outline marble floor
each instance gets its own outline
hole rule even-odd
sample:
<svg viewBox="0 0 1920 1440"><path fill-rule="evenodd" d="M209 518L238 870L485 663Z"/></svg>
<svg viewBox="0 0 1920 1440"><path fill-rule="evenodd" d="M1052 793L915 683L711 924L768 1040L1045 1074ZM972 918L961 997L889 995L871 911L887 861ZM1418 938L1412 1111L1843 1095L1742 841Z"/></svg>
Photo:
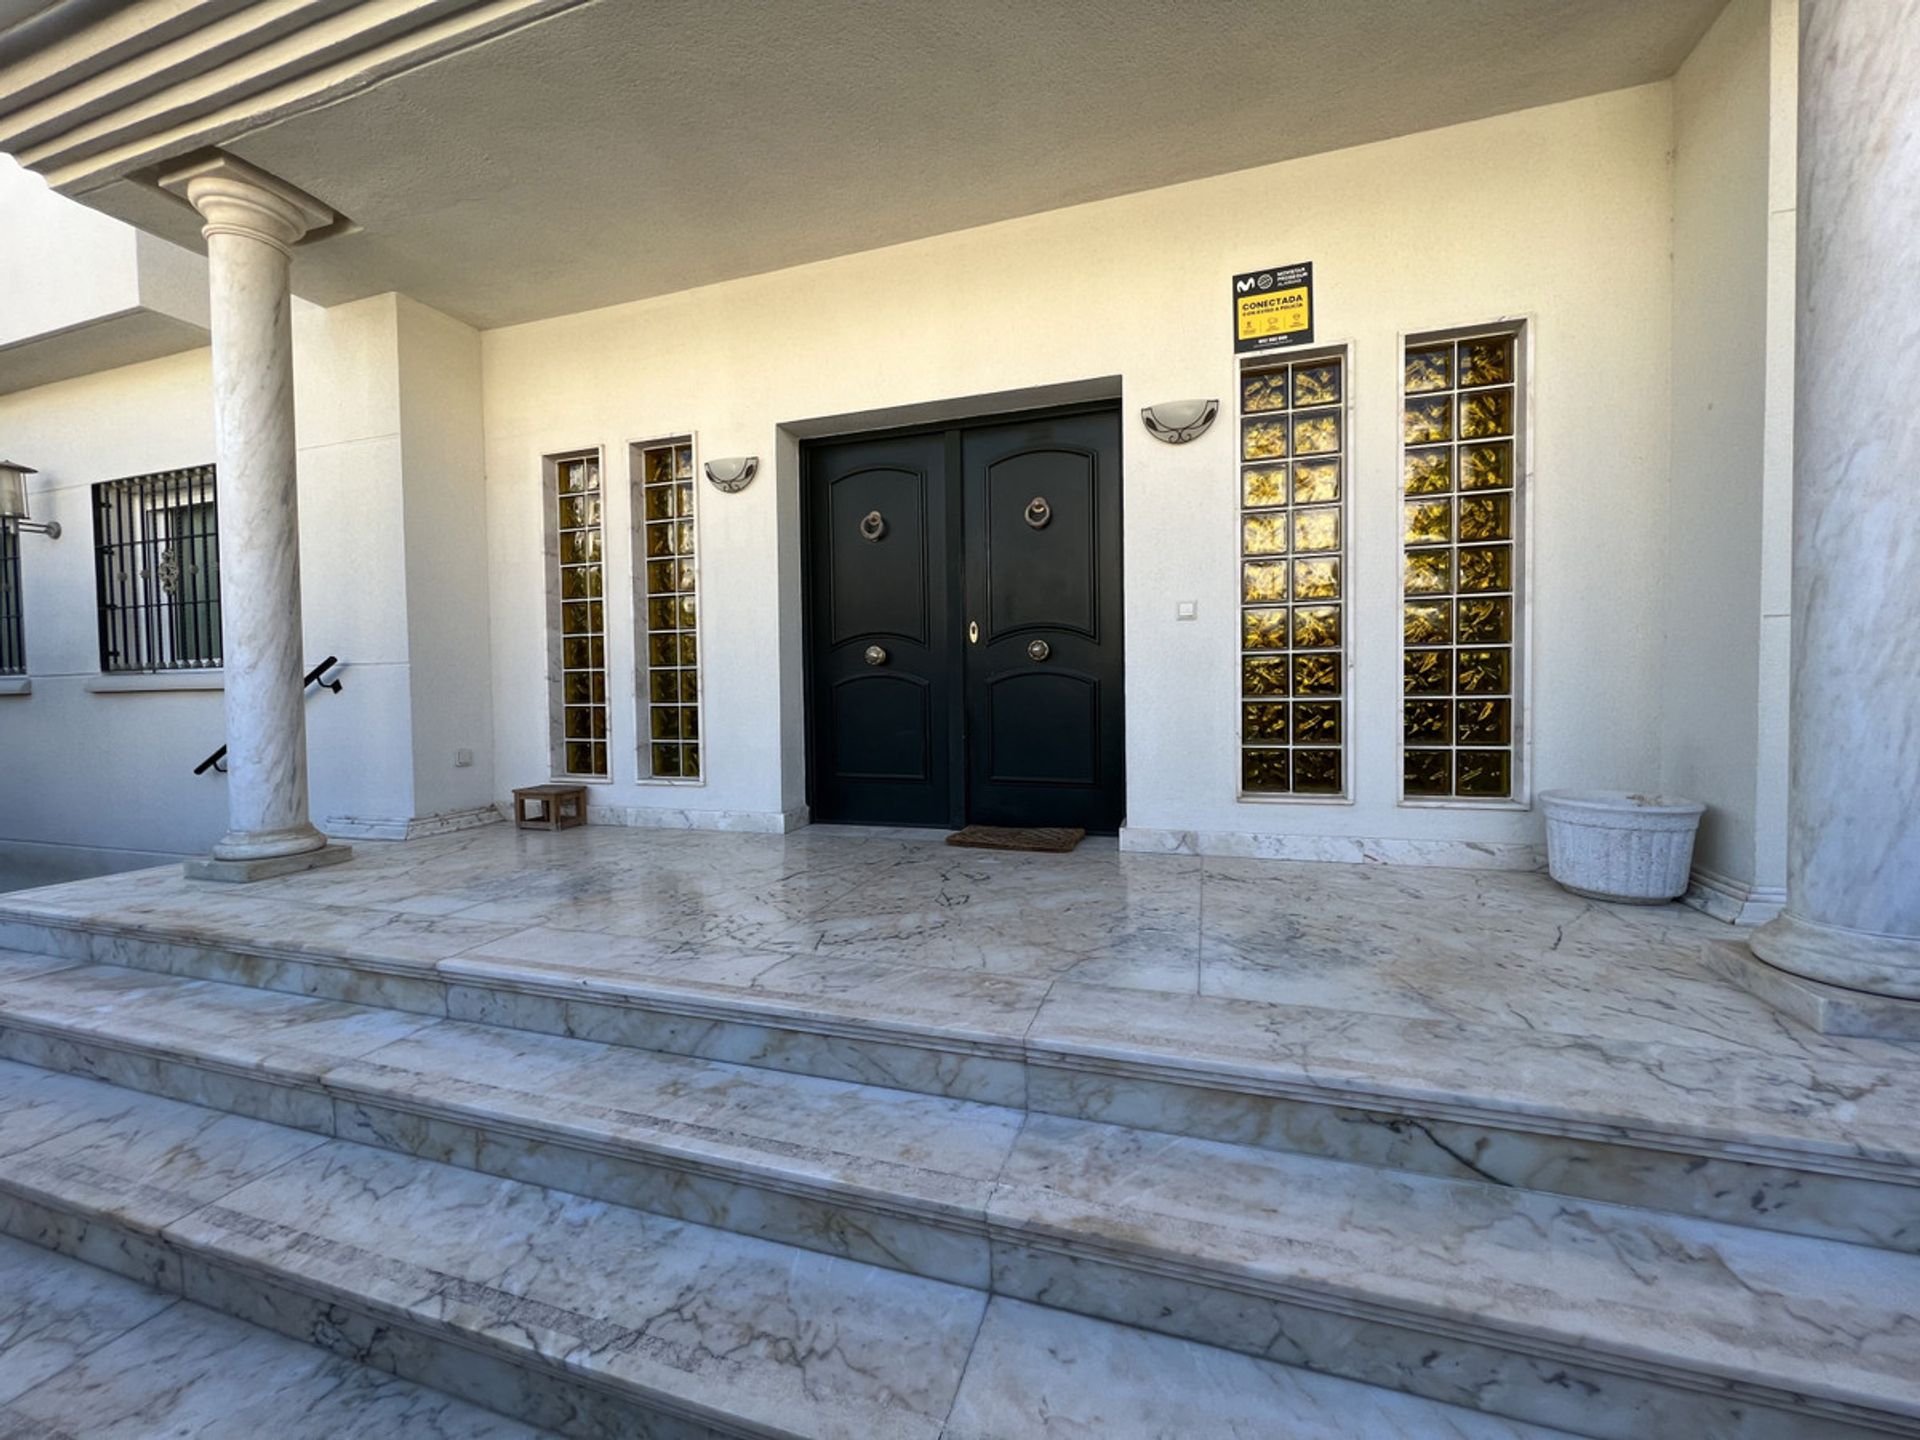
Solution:
<svg viewBox="0 0 1920 1440"><path fill-rule="evenodd" d="M549 834L499 826L399 844L358 844L352 864L230 889L186 880L171 866L0 896L0 914L179 925L230 938L274 939L402 964L553 961L606 976L703 977L831 991L870 982L993 997L1005 1019L1036 1012L1056 986L1113 988L1597 1039L1873 1063L1920 1048L1816 1036L1708 970L1699 956L1704 941L1738 938L1738 930L1680 905L1614 906L1567 894L1542 874L1133 854L1093 839L1068 856L966 851L919 839L810 828L783 837L593 827Z"/></svg>

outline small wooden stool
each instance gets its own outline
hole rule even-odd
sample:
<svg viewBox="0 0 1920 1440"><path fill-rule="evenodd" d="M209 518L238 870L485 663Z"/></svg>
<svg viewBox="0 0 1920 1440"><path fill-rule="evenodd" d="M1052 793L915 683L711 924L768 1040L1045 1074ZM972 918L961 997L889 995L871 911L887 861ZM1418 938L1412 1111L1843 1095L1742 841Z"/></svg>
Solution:
<svg viewBox="0 0 1920 1440"><path fill-rule="evenodd" d="M556 830L582 825L586 822L587 792L584 785L561 783L548 783L513 789L515 820L517 828Z"/></svg>

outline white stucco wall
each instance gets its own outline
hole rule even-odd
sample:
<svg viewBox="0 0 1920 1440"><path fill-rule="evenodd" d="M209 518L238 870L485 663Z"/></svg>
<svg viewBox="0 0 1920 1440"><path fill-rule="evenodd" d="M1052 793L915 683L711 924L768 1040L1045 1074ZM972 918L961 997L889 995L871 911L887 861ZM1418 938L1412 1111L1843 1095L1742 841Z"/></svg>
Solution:
<svg viewBox="0 0 1920 1440"><path fill-rule="evenodd" d="M592 797L609 811L694 809L770 825L798 792L796 575L790 562L797 450L780 428L818 417L1120 375L1124 401L1129 823L1136 830L1456 842L1435 857L1515 863L1540 834L1535 815L1521 810L1401 807L1397 802L1399 334L1523 314L1533 321L1532 786L1649 786L1660 779L1663 595L1670 411L1671 88L1664 83L1067 210L634 304L484 334L495 713L500 789L548 777L540 454L598 444L608 453L609 659L615 694L614 779ZM1354 709L1352 805L1237 803L1235 426L1175 449L1148 439L1135 416L1154 400L1235 393L1227 323L1229 276L1264 264L1315 261L1320 339L1353 343L1351 662ZM690 430L702 456L756 452L768 471L738 497L700 489L708 782L696 791L636 782L627 442ZM746 206L715 224L778 223ZM1180 599L1199 602L1198 624L1174 620ZM1354 853L1304 838L1295 853Z"/></svg>
<svg viewBox="0 0 1920 1440"><path fill-rule="evenodd" d="M1674 78L1675 171L1672 428L1674 449L1665 584L1669 599L1663 658L1662 788L1708 802L1696 850L1696 868L1728 901L1776 902L1785 877L1779 841L1785 785L1786 612L1791 480L1794 0L1733 0Z"/></svg>

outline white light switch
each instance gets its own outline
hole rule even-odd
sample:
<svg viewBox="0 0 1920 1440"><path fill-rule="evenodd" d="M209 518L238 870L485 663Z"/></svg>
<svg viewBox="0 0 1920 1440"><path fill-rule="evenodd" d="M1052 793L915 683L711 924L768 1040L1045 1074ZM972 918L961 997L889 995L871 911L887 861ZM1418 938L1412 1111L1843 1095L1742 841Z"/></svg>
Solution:
<svg viewBox="0 0 1920 1440"><path fill-rule="evenodd" d="M1197 602L1190 600L1176 601L1176 620L1181 621L1194 621L1197 617Z"/></svg>

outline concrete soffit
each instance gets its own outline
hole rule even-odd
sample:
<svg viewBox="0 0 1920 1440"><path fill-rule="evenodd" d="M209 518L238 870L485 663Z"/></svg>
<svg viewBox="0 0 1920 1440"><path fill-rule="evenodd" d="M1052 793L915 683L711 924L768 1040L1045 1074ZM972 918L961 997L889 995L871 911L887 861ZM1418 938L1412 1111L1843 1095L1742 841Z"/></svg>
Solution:
<svg viewBox="0 0 1920 1440"><path fill-rule="evenodd" d="M198 220L184 203L154 188L159 170L263 125L337 102L394 76L591 1L585 0L269 0L243 5L224 0L139 0L56 37L39 36L29 53L9 55L8 32L0 32L0 148L76 199L129 179L148 197L120 216L186 244L198 245ZM128 207L124 203L100 205L113 214Z"/></svg>

